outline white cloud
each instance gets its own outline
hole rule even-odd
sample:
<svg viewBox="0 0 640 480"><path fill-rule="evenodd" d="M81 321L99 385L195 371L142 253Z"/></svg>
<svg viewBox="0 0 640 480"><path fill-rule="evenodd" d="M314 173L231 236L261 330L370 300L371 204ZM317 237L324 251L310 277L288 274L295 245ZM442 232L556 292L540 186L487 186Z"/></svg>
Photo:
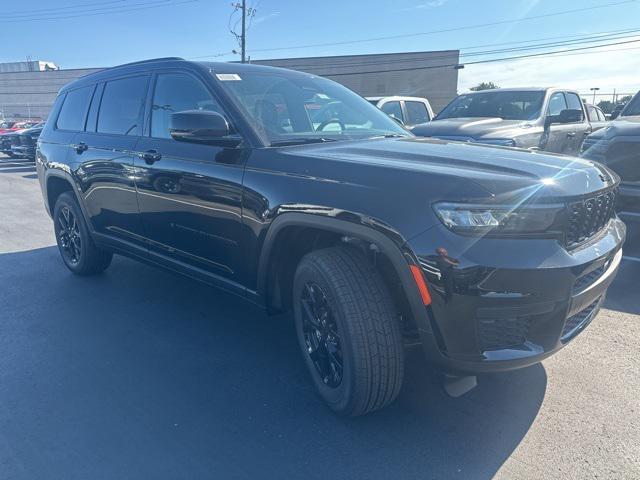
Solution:
<svg viewBox="0 0 640 480"><path fill-rule="evenodd" d="M640 44L633 44L611 46L587 52L571 52L558 56L550 56L522 59L506 62L500 62L484 64L468 65L460 71L459 82L459 90L463 92L483 81L491 81L502 87L557 86L579 90L584 93L588 93L590 88L599 87L601 93L616 92L631 93L640 89L640 79L637 74L640 69ZM464 56L460 60L464 64ZM600 97L601 100L609 97Z"/></svg>
<svg viewBox="0 0 640 480"><path fill-rule="evenodd" d="M264 22L280 16L280 12L273 12L266 15L254 18L252 22L253 24L254 25L258 25Z"/></svg>
<svg viewBox="0 0 640 480"><path fill-rule="evenodd" d="M424 9L435 8L443 6L449 0L432 0L427 2L418 4L408 7L401 9L403 11L421 10Z"/></svg>

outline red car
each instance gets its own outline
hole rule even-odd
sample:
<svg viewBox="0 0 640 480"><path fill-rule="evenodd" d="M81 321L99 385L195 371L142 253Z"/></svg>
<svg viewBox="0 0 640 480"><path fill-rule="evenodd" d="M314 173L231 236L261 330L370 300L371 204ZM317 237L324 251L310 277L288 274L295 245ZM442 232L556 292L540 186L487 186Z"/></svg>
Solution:
<svg viewBox="0 0 640 480"><path fill-rule="evenodd" d="M30 128L38 123L38 121L34 121L28 120L30 121L15 122L17 121L4 121L0 123L0 134L7 133L19 130Z"/></svg>

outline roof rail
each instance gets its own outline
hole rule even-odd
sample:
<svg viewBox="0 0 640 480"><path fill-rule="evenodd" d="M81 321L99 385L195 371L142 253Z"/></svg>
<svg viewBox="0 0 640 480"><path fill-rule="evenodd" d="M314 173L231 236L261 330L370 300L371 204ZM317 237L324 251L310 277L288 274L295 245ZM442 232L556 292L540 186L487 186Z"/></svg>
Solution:
<svg viewBox="0 0 640 480"><path fill-rule="evenodd" d="M160 57L162 58L157 58L138 61L115 66L114 68L129 66L137 65L156 62L169 61L182 61L186 59L179 57Z"/></svg>

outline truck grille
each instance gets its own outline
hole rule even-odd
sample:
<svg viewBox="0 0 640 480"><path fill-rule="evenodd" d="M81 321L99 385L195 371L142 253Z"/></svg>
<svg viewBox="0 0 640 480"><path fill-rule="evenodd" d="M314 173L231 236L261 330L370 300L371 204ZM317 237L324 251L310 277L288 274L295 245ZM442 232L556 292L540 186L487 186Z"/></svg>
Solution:
<svg viewBox="0 0 640 480"><path fill-rule="evenodd" d="M525 342L527 334L529 330L531 319L530 315L521 317L505 318L482 318L478 319L478 340L480 351L486 351L497 350L516 347L521 345Z"/></svg>
<svg viewBox="0 0 640 480"><path fill-rule="evenodd" d="M567 247L575 246L583 242L604 228L609 221L614 215L615 202L617 194L616 190L610 190L610 191L573 203L569 205L569 230L567 236Z"/></svg>
<svg viewBox="0 0 640 480"><path fill-rule="evenodd" d="M602 297L598 297L594 302L584 309L577 313L567 319L562 333L561 340L564 343L568 342L584 329L593 319L597 313L600 301Z"/></svg>

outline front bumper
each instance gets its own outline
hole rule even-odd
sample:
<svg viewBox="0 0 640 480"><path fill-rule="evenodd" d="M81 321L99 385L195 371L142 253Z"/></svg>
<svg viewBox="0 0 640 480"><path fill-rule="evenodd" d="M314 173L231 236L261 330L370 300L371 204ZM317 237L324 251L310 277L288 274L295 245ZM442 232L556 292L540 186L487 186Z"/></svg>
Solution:
<svg viewBox="0 0 640 480"><path fill-rule="evenodd" d="M408 246L421 266L431 292L432 302L424 319L417 321L427 357L446 371L455 374L472 374L521 368L538 362L559 350L584 329L596 315L605 297L607 289L615 277L622 255L621 247L627 230L619 219L613 218L607 226L586 244L570 252L553 239L519 239L471 238L453 234L443 226L437 226L410 241Z"/></svg>
<svg viewBox="0 0 640 480"><path fill-rule="evenodd" d="M21 145L15 146L15 145L11 147L11 151L14 155L19 156L30 158L35 158L35 147L33 146L27 146Z"/></svg>

